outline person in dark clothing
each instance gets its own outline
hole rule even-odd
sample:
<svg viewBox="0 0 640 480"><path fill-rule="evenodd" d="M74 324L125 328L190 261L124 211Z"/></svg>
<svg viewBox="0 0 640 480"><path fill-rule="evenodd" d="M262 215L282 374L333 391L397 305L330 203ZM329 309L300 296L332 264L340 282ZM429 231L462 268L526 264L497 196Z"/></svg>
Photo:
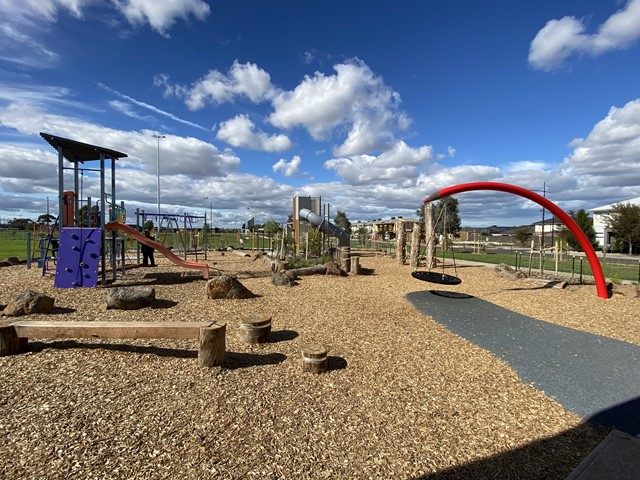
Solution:
<svg viewBox="0 0 640 480"><path fill-rule="evenodd" d="M141 244L141 249L143 256L143 262L142 267L148 267L150 262L151 268L156 266L154 258L154 251L153 247L145 245L146 244ZM151 240L154 240L149 229L144 231L145 237Z"/></svg>

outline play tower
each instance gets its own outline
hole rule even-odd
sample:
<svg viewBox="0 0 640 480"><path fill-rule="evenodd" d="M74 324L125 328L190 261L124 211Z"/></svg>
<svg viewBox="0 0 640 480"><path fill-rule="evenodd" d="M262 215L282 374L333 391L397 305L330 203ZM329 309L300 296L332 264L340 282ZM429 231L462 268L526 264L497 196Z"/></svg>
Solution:
<svg viewBox="0 0 640 480"><path fill-rule="evenodd" d="M107 223L119 220L116 216L115 161L128 155L124 153L41 132L40 135L58 152L58 180L59 188L58 203L60 238L54 285L58 288L93 287L97 285L99 268L102 286L106 284L106 273L108 269L106 258L106 236L104 227ZM82 221L79 206L82 198L85 173L92 178L99 178L100 192L96 225L89 226ZM116 244L115 231L112 231L110 246L111 271L115 281L116 269ZM73 171L73 189L65 189L65 171ZM105 166L108 160L110 164L110 190L108 193L105 176ZM100 162L97 168L80 167L87 162ZM114 208L107 208L106 199L108 195ZM64 159L70 162L71 166L65 166Z"/></svg>

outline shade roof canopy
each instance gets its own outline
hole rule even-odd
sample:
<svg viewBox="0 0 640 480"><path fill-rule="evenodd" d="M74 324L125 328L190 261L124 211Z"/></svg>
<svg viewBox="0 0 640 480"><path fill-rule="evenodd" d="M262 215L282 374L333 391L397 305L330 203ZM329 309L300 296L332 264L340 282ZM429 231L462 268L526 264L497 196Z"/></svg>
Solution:
<svg viewBox="0 0 640 480"><path fill-rule="evenodd" d="M42 132L40 132L40 136L46 140L56 151L62 150L62 154L69 162L81 162L99 160L103 156L106 158L117 159L127 157L127 154L106 148L76 141Z"/></svg>

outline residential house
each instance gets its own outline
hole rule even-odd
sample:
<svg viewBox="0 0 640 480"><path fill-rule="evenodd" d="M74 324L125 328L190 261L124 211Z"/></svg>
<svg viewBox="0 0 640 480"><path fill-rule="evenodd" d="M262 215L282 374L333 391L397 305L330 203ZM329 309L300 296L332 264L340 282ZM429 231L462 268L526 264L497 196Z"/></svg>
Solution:
<svg viewBox="0 0 640 480"><path fill-rule="evenodd" d="M612 242L612 237L615 237L615 232L608 227L608 222L607 218L616 204L625 204L640 205L640 197L636 197L630 199L590 209L589 210L593 215L593 226L596 233L596 240L601 247L610 246Z"/></svg>

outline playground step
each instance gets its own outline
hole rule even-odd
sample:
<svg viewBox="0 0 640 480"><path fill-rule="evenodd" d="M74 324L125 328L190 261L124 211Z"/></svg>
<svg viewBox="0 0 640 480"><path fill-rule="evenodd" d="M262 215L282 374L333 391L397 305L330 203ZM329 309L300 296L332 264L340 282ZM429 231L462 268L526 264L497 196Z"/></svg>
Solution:
<svg viewBox="0 0 640 480"><path fill-rule="evenodd" d="M200 328L212 326L215 322L86 322L20 321L13 324L17 337L22 338L111 338L116 339L139 338L168 339L177 339L182 338L195 339L199 337Z"/></svg>

